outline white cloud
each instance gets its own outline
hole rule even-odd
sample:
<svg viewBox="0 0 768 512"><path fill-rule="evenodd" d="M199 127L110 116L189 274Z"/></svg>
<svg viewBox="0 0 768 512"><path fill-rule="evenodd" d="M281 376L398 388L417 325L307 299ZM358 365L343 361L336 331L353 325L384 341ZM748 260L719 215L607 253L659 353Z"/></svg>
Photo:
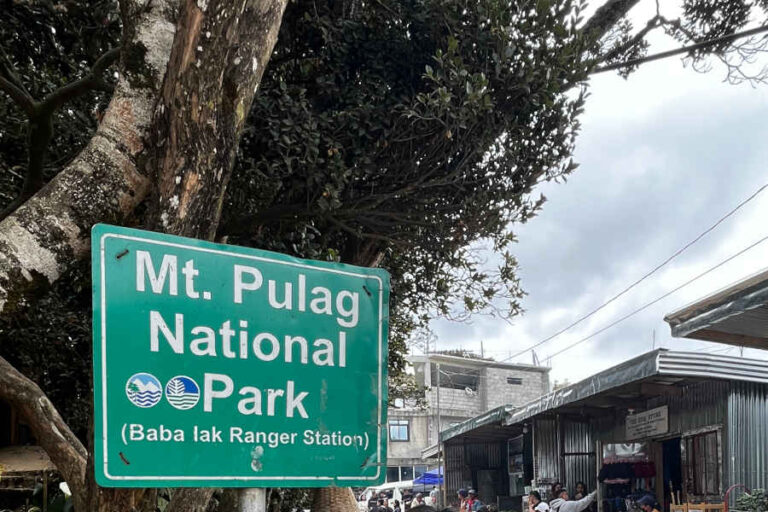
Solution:
<svg viewBox="0 0 768 512"><path fill-rule="evenodd" d="M541 215L517 229L519 241L515 251L521 266L522 285L529 293L523 304L527 313L511 323L480 317L470 325L460 326L443 321L434 322L440 349L457 346L478 350L482 339L485 351L500 360L541 340L602 303L684 245L768 181L764 168L768 158L768 89L722 83L724 70L716 65L707 75L684 68L676 58L645 65L626 80L607 74L593 78L575 157L582 165L565 184L546 184L540 189L549 199ZM738 355L739 349L710 343L671 338L663 315L768 266L768 241L656 305L552 360L554 378L576 380L651 349L655 330L656 347ZM768 234L768 189L658 274L586 321L536 350L540 358L554 353L646 303ZM744 356L768 358L768 352L747 349ZM531 362L528 353L518 360Z"/></svg>

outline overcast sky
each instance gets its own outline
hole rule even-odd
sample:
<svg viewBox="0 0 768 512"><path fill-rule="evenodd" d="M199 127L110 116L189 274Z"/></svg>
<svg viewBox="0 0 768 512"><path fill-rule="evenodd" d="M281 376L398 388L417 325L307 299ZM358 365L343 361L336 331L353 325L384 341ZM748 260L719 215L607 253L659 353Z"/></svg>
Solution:
<svg viewBox="0 0 768 512"><path fill-rule="evenodd" d="M509 324L499 319L479 317L467 325L438 320L431 325L438 338L438 349L461 347L478 351L482 340L486 354L501 360L552 334L599 305L679 249L768 181L768 86L730 85L723 82L725 70L715 62L709 74L699 74L673 58L644 65L626 80L610 73L593 77L574 157L581 165L564 184L546 184L538 190L548 198L541 215L516 229L519 240L516 248L522 283L528 295L523 302L526 313ZM737 347L671 338L664 315L703 296L768 267L768 241L630 319L551 360L552 379L575 381L652 349L654 329L657 346L680 350L694 349L739 356ZM768 234L768 189L706 237L637 288L586 321L536 350L541 360L663 294ZM768 358L768 351L746 350L744 356ZM663 49L666 43L657 39L652 51ZM515 361L531 363L530 352Z"/></svg>

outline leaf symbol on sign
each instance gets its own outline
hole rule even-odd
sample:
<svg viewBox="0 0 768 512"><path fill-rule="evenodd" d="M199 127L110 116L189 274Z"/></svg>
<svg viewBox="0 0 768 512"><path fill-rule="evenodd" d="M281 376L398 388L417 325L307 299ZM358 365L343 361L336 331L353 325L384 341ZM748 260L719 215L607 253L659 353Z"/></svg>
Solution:
<svg viewBox="0 0 768 512"><path fill-rule="evenodd" d="M184 393L185 389L183 382L179 379L173 379L169 384L169 389L167 390L167 394L172 395L180 395Z"/></svg>

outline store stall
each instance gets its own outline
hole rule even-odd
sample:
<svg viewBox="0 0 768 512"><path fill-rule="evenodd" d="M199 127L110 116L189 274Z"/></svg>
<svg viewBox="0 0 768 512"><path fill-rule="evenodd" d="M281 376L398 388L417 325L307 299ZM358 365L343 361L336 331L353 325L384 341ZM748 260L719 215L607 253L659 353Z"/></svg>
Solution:
<svg viewBox="0 0 768 512"><path fill-rule="evenodd" d="M768 362L702 354L655 350L517 408L508 408L503 417L472 428L461 425L441 435L445 446L447 496L451 496L461 487L476 487L485 502L497 503L499 510L521 510L526 506L522 496L535 487L549 500L551 486L560 481L574 498L577 483L582 482L587 491L598 490L598 510L605 512L631 512L638 497L651 494L665 512L684 505L691 512L701 505L708 511L722 509L725 490L739 481L743 466L754 467L761 473L752 477L768 482L768 467L753 460L765 456L748 449L749 436L742 435L748 429L763 429L768 415Z"/></svg>

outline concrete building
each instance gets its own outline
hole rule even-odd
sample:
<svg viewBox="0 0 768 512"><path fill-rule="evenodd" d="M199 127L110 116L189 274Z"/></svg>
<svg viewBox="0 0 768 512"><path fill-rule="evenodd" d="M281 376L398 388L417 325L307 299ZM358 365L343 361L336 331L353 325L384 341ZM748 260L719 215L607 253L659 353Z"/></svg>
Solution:
<svg viewBox="0 0 768 512"><path fill-rule="evenodd" d="M549 392L549 368L522 364L512 364L440 354L412 355L407 358L413 367L417 382L427 388L426 394L427 408L401 407L390 407L388 413L388 442L387 481L412 480L428 469L436 467L438 372L439 367L440 426L441 432L468 419L505 404L523 404Z"/></svg>

